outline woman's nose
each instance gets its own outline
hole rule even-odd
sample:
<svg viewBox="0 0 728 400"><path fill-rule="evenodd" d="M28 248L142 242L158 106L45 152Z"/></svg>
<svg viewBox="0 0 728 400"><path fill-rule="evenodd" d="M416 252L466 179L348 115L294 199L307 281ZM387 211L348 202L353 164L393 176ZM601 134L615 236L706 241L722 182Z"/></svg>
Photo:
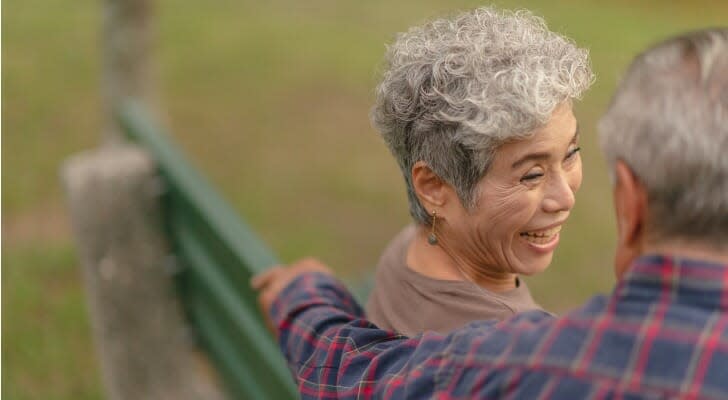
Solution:
<svg viewBox="0 0 728 400"><path fill-rule="evenodd" d="M563 211L569 211L574 206L575 202L574 190L572 188L569 184L567 177L563 174L558 174L550 183L543 201L543 207L545 212L553 213Z"/></svg>

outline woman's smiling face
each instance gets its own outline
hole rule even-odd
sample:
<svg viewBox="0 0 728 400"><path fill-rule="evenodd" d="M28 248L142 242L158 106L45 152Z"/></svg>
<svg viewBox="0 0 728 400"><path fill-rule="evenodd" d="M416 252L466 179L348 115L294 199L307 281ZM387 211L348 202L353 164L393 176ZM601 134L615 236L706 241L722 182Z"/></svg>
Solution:
<svg viewBox="0 0 728 400"><path fill-rule="evenodd" d="M467 210L460 204L448 207L441 233L444 247L460 263L465 263L479 270L487 269L492 272L508 272L529 275L545 270L551 262L553 253L559 242L559 233L570 213L575 201L574 195L582 182L582 165L579 153L577 123L570 105L565 104L556 109L549 122L528 139L505 144L499 147L488 171L478 184L476 193L477 202L473 209Z"/></svg>

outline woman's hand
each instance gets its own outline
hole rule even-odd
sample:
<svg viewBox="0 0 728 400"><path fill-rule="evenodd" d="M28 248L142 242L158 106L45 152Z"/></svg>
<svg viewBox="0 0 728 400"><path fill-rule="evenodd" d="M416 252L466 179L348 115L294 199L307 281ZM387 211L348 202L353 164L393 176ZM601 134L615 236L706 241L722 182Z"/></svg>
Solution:
<svg viewBox="0 0 728 400"><path fill-rule="evenodd" d="M312 272L319 272L328 274L332 274L331 270L325 265L317 259L311 257L302 259L291 264L288 267L278 266L273 267L255 276L251 280L251 285L255 290L259 291L258 300L260 309L263 314L269 329L277 335L277 329L269 319L269 312L273 303L283 289L297 277L305 273Z"/></svg>

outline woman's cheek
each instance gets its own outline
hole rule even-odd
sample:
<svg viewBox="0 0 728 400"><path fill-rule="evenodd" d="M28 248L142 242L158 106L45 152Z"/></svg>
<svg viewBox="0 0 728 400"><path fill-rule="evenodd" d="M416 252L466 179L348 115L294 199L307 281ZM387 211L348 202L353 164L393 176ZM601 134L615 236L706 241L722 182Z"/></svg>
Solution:
<svg viewBox="0 0 728 400"><path fill-rule="evenodd" d="M498 240L507 244L511 242L516 234L520 233L528 224L538 207L538 200L535 196L523 194L513 197L501 206L497 213L492 215L489 221L485 221L484 229L493 233L497 233Z"/></svg>
<svg viewBox="0 0 728 400"><path fill-rule="evenodd" d="M487 248L499 254L508 254L515 238L527 225L538 207L538 191L529 190L521 185L494 185L484 188L479 206L478 236L481 248Z"/></svg>
<svg viewBox="0 0 728 400"><path fill-rule="evenodd" d="M576 193L579 189L582 183L583 174L582 169L582 162L580 157L576 160L577 164L574 167L572 171L569 171L569 184L573 192Z"/></svg>

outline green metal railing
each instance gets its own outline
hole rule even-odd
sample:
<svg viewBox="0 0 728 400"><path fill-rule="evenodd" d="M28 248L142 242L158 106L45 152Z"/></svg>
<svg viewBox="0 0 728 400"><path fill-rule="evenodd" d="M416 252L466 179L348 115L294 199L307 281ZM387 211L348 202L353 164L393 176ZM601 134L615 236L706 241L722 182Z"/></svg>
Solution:
<svg viewBox="0 0 728 400"><path fill-rule="evenodd" d="M127 136L145 148L155 159L165 184L165 191L162 198L165 225L173 246L175 258L181 268L176 278L182 302L201 342L211 355L234 397L249 399L294 399L297 394L292 377L272 337L267 330L256 307L256 294L250 289L249 280L251 276L279 262L275 256L247 226L206 180L192 166L140 104L130 100L122 105L116 112L118 122Z"/></svg>

